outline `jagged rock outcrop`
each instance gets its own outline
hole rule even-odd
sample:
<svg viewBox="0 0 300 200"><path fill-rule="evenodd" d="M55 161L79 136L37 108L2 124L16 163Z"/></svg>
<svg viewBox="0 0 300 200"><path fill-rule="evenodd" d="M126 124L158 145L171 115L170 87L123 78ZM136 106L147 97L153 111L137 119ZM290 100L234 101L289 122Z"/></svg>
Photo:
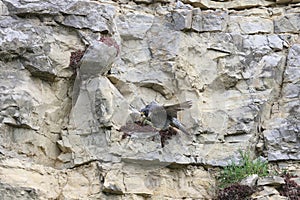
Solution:
<svg viewBox="0 0 300 200"><path fill-rule="evenodd" d="M299 125L300 58L299 27L299 1L266 1L262 0L244 1L224 1L190 0L176 2L172 0L156 1L80 1L70 0L66 1L50 0L45 1L1 0L0 5L0 154L0 191L5 191L3 198L28 199L100 199L143 199L147 197L155 199L212 199L215 181L207 169L227 165L229 159L239 160L238 150L250 149L272 162L295 161L293 172L299 173L300 148ZM121 129L144 104L154 100L166 104L176 103L187 100L193 100L193 108L180 113L179 119L189 128L190 136L179 133L166 140L163 147L159 133L124 135ZM74 61L74 52L81 53L82 58Z"/></svg>

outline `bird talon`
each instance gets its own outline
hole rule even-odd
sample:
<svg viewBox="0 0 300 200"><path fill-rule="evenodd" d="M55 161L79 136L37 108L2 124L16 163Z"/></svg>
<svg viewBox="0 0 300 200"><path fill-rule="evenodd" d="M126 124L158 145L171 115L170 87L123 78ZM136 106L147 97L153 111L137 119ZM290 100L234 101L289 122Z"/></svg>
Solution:
<svg viewBox="0 0 300 200"><path fill-rule="evenodd" d="M144 118L141 123L143 127L144 126L151 125L152 127L152 123L148 120L145 118Z"/></svg>

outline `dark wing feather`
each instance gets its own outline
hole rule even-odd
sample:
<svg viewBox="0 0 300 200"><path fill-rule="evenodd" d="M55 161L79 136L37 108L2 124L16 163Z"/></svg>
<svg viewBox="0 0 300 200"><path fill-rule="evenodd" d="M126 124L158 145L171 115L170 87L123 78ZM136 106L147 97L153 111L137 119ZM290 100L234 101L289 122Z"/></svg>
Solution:
<svg viewBox="0 0 300 200"><path fill-rule="evenodd" d="M177 104L166 106L164 106L164 108L166 111L168 116L174 117L177 118L177 113L178 111L182 111L182 110L190 108L192 105L192 101L187 101L185 102L184 102Z"/></svg>

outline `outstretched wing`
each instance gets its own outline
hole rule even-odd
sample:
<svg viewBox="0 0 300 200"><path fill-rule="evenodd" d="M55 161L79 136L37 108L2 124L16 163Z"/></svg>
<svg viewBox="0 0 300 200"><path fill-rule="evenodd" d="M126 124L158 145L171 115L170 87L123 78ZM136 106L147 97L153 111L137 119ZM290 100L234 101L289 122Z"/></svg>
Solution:
<svg viewBox="0 0 300 200"><path fill-rule="evenodd" d="M184 102L177 104L167 106L163 106L166 111L168 116L174 117L177 118L177 113L178 111L182 111L182 110L190 108L192 105L192 101L188 101Z"/></svg>

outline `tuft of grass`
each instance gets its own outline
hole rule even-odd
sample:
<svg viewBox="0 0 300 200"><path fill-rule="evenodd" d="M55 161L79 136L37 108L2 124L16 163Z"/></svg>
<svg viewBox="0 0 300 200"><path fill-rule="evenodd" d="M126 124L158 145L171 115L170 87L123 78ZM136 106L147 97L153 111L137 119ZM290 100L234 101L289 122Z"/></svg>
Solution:
<svg viewBox="0 0 300 200"><path fill-rule="evenodd" d="M235 183L238 183L243 179L251 175L256 174L261 177L269 175L268 170L268 163L260 159L252 160L250 154L250 152L244 152L240 150L239 152L242 158L240 163L239 164L234 162L235 161L231 161L231 164L225 167L218 178L220 188L223 188Z"/></svg>

